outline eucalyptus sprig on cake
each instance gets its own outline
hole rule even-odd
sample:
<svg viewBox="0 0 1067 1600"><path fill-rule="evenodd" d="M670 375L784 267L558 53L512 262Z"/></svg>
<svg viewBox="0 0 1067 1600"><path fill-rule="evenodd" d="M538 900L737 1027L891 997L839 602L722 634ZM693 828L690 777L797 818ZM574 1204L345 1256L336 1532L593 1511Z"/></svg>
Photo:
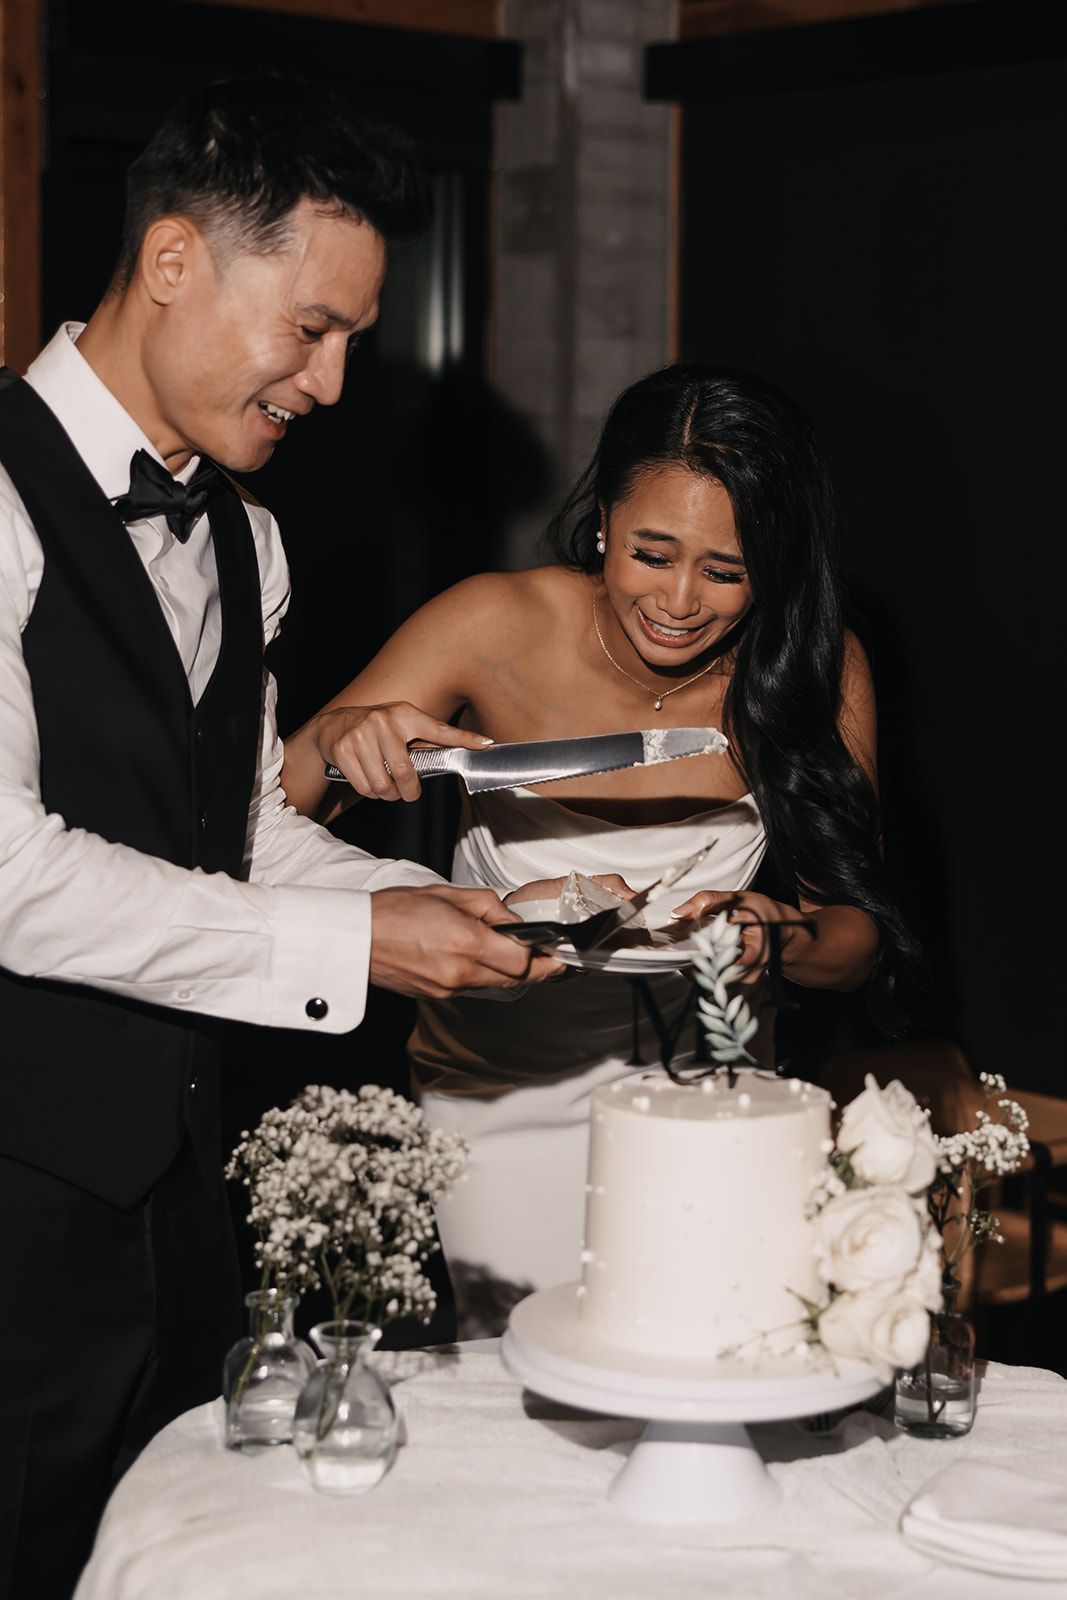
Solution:
<svg viewBox="0 0 1067 1600"><path fill-rule="evenodd" d="M721 912L707 929L696 933L693 939L699 953L692 958L701 992L697 1008L704 1025L710 1052L714 1060L730 1069L742 1061L754 1066L759 1065L746 1047L760 1026L742 995L729 996L728 985L741 976L745 969L738 959L742 944L742 927L731 923L726 912Z"/></svg>
<svg viewBox="0 0 1067 1600"><path fill-rule="evenodd" d="M431 1203L462 1173L467 1146L458 1136L429 1128L420 1109L389 1089L364 1084L356 1093L312 1084L285 1109L267 1110L254 1132L244 1134L227 1167L227 1176L241 1180L251 1192L250 1222L259 1236L255 1251L264 1289L274 1286L283 1294L300 1294L325 1284L338 1321L351 1318L379 1327L400 1316L413 1315L428 1323L437 1301L422 1266L437 1247Z"/></svg>

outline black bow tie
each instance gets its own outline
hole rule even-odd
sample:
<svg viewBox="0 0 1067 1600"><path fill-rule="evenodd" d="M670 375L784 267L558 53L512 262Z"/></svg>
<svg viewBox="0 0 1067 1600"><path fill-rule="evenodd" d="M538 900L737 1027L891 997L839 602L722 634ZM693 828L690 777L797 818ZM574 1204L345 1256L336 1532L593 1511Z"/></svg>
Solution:
<svg viewBox="0 0 1067 1600"><path fill-rule="evenodd" d="M187 541L194 525L203 514L213 489L218 485L218 471L209 461L203 460L187 485L178 481L144 449L138 449L131 459L131 479L129 493L113 502L115 510L123 521L128 523L164 513L169 529L182 544Z"/></svg>

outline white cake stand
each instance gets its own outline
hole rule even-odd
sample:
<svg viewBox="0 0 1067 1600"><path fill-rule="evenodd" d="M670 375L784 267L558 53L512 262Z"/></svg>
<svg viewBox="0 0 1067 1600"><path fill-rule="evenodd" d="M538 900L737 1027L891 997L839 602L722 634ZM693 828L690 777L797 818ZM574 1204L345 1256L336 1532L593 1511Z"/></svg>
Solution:
<svg viewBox="0 0 1067 1600"><path fill-rule="evenodd" d="M736 1360L690 1361L660 1359L619 1349L591 1337L580 1322L575 1282L536 1292L513 1308L501 1352L509 1371L532 1390L565 1404L611 1415L652 1419L609 1491L609 1499L621 1511L637 1520L663 1524L728 1522L768 1510L780 1493L749 1437L745 1423L807 1416L856 1404L876 1393L883 1385L868 1365L850 1361L820 1370L796 1354L745 1363Z"/></svg>

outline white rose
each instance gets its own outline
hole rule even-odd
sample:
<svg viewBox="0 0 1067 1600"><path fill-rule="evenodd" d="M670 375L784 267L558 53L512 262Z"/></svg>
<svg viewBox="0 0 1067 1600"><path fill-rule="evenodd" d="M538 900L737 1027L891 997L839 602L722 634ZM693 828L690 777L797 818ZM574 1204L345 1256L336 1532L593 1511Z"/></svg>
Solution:
<svg viewBox="0 0 1067 1600"><path fill-rule="evenodd" d="M918 1105L913 1095L897 1080L882 1090L872 1074L865 1077L865 1089L843 1112L837 1140L838 1149L849 1156L854 1173L871 1184L900 1184L913 1194L927 1189L936 1175L938 1160L937 1145L926 1114Z"/></svg>
<svg viewBox="0 0 1067 1600"><path fill-rule="evenodd" d="M842 1291L857 1292L873 1289L884 1296L900 1291L906 1279L920 1267L925 1242L925 1213L921 1205L900 1186L885 1186L866 1189L853 1189L828 1201L814 1219L815 1247L821 1279Z"/></svg>
<svg viewBox="0 0 1067 1600"><path fill-rule="evenodd" d="M819 1317L818 1329L820 1341L827 1350L841 1358L867 1361L883 1381L889 1382L895 1368L911 1368L922 1360L929 1338L929 1313L903 1293L884 1298L873 1293L839 1294Z"/></svg>
<svg viewBox="0 0 1067 1600"><path fill-rule="evenodd" d="M930 1336L930 1316L926 1309L918 1305L908 1295L902 1294L880 1302L881 1309L873 1319L870 1331L872 1353L877 1364L893 1368L912 1368L923 1360Z"/></svg>

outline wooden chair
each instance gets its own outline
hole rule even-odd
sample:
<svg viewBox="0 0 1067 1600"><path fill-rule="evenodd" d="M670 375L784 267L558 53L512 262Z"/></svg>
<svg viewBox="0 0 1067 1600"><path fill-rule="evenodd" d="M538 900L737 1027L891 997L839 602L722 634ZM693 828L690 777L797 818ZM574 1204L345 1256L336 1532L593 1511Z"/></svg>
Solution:
<svg viewBox="0 0 1067 1600"><path fill-rule="evenodd" d="M1050 1292L1067 1288L1067 1206L1049 1186L1055 1169L1067 1169L1067 1100L1009 1088L1006 1095L1018 1101L1030 1118L1031 1153L1021 1172L1022 1205L1012 1205L995 1187L988 1192L990 1208L998 1217L1005 1244L989 1244L967 1254L961 1265L960 1309L973 1310L1042 1301ZM866 1074L871 1073L881 1087L898 1078L930 1112L933 1131L941 1136L972 1129L985 1096L959 1048L949 1040L929 1040L851 1050L831 1058L819 1079L841 1109L863 1089Z"/></svg>
<svg viewBox="0 0 1067 1600"><path fill-rule="evenodd" d="M1009 1087L1007 1094L1019 1103L1029 1116L1030 1157L1022 1170L1026 1209L1014 1209L1007 1202L991 1203L999 1219L1004 1246L990 1245L980 1252L976 1296L979 1304L1010 1305L1067 1288L1067 1196L1053 1184L1057 1169L1067 1169L1067 1100Z"/></svg>

